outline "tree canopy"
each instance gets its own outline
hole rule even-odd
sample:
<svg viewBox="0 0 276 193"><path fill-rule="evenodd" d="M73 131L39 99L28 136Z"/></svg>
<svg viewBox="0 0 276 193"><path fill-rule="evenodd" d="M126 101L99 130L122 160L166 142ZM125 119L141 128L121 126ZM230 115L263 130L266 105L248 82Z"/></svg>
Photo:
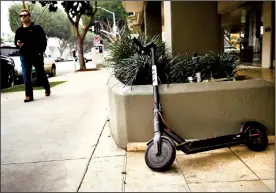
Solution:
<svg viewBox="0 0 276 193"><path fill-rule="evenodd" d="M118 1L112 0L114 1L100 1L98 2L98 6L106 9L110 11L115 13L115 20L117 21L122 19L124 20L128 15L126 11L125 10L122 5L122 1ZM112 14L105 11L101 9L99 9L96 14L95 17L98 17L102 19L113 21L113 16Z"/></svg>
<svg viewBox="0 0 276 193"><path fill-rule="evenodd" d="M46 29L49 25L49 23L53 21L52 18L52 16L46 7L45 8L41 8L43 7L39 5L28 4L28 10L30 11L32 19L35 23L41 25L46 31ZM22 4L21 2L14 2L14 4L10 6L8 10L9 16L9 21L11 30L15 33L16 29L22 25L21 22L19 15L20 15L20 10L21 10L23 5Z"/></svg>
<svg viewBox="0 0 276 193"><path fill-rule="evenodd" d="M69 21L74 30L75 37L76 37L78 53L79 57L80 66L80 70L85 70L86 68L84 61L83 53L84 49L83 46L85 39L85 37L89 29L92 25L94 20L94 17L97 11L97 1L62 1L61 4L63 7ZM48 6L50 12L56 12L58 8L57 5L57 1L39 1L39 2L43 7L47 7ZM87 24L81 28L80 27L80 22L83 16L87 16Z"/></svg>
<svg viewBox="0 0 276 193"><path fill-rule="evenodd" d="M49 5L43 5L46 7L43 7L39 4L30 4L30 3L26 5L25 1L25 5L27 9L31 12L31 17L33 22L42 26L48 38L49 37L55 37L59 39L59 49L61 56L67 45L73 41L74 37L73 29L69 21L65 12L61 10L55 10L55 12L51 12L49 9ZM12 31L15 32L18 27L21 26L21 23L19 15L23 5L19 2L18 3L14 3L9 9L9 16L10 26Z"/></svg>
<svg viewBox="0 0 276 193"><path fill-rule="evenodd" d="M42 26L45 31L46 35L49 37L56 37L60 39L64 39L68 40L72 35L72 28L70 23L66 15L63 11L59 10L54 13L50 13L49 9L38 4L31 4L28 9L31 13L31 17L33 22ZM22 8L22 4L20 3L16 3L9 7L9 20L10 26L12 31L15 32L17 28L21 26L21 23L19 15Z"/></svg>

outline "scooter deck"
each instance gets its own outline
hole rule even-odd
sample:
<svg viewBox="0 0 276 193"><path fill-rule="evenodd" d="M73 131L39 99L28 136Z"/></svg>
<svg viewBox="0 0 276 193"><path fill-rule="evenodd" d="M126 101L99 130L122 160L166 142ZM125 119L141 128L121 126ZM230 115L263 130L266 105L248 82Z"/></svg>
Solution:
<svg viewBox="0 0 276 193"><path fill-rule="evenodd" d="M211 138L204 139L200 140L191 141L187 141L181 144L176 147L177 150L181 150L186 154L190 154L207 151L222 148L236 145L243 144L245 141L241 134L231 134L233 135L228 135Z"/></svg>

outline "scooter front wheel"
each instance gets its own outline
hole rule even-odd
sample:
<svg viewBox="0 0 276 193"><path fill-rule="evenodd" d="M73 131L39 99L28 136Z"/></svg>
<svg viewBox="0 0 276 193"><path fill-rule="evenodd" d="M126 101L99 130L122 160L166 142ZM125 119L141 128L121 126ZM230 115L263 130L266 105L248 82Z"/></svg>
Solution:
<svg viewBox="0 0 276 193"><path fill-rule="evenodd" d="M145 155L145 161L148 167L154 171L156 171L160 172L168 170L173 163L176 157L176 149L174 145L169 139L162 137L161 142L161 153L158 157L155 153L154 149L153 140L147 147L147 149Z"/></svg>

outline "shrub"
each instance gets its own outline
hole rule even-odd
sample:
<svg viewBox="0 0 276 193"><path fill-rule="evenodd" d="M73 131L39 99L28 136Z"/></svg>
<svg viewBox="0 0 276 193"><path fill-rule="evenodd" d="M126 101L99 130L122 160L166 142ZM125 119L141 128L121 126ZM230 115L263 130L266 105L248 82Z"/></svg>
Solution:
<svg viewBox="0 0 276 193"><path fill-rule="evenodd" d="M234 76L237 64L236 62L237 56L232 54L225 53L221 54L216 54L212 52L208 53L200 58L199 66L195 66L192 61L192 57L187 54L185 55L180 55L172 56L165 47L165 43L162 40L161 36L157 35L151 38L142 33L137 38L142 44L146 44L152 42L156 44L156 56L158 68L158 79L160 84L175 83L185 83L189 82L187 77L191 76L195 77L196 72L201 71L202 81L213 78L227 78L229 79ZM110 56L107 60L108 66L112 67L114 76L126 85L146 85L152 83L151 64L151 58L146 55L137 54L137 48L133 41L129 32L122 34L121 39L116 42L112 42L110 45Z"/></svg>
<svg viewBox="0 0 276 193"><path fill-rule="evenodd" d="M229 79L234 77L237 71L237 68L236 70L238 64L237 59L238 59L238 55L234 53L227 53L217 54L213 52L209 52L204 56L200 58L200 66L202 73L201 72L203 79L216 78L214 79L225 78Z"/></svg>
<svg viewBox="0 0 276 193"><path fill-rule="evenodd" d="M123 83L127 85L140 85L151 84L152 80L151 69L151 60L150 56L138 54L136 45L133 44L133 41L129 33L124 33L119 41L111 43L110 48L110 56L107 61L108 65L112 67L115 77L119 79ZM158 74L159 82L164 83L168 82L168 77L167 64L171 61L171 57L165 47L164 41L163 43L161 36L157 35L151 38L141 33L137 38L142 44L146 44L152 41L156 44L156 56L158 68Z"/></svg>

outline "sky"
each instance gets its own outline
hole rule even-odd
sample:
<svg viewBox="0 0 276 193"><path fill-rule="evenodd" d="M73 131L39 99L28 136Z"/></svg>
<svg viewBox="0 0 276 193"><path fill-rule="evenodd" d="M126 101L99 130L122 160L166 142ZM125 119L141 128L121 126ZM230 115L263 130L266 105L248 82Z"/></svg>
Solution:
<svg viewBox="0 0 276 193"><path fill-rule="evenodd" d="M8 14L8 10L9 6L13 4L13 2L11 1L1 1L1 34L2 32L5 33L12 33L12 32L9 25Z"/></svg>

